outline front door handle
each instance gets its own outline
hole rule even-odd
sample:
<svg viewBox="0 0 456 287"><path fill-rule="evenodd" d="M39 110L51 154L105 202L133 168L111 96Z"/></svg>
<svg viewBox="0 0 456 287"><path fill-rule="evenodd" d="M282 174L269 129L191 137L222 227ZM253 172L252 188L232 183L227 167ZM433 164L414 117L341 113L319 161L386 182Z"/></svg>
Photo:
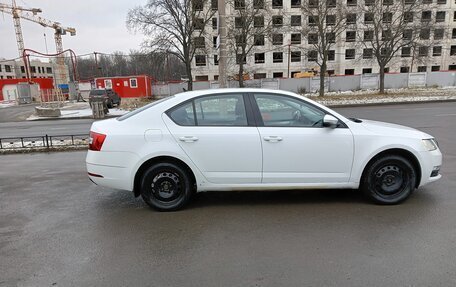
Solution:
<svg viewBox="0 0 456 287"><path fill-rule="evenodd" d="M264 140L270 142L279 142L283 140L282 137L276 136L268 136L264 137Z"/></svg>
<svg viewBox="0 0 456 287"><path fill-rule="evenodd" d="M180 141L189 143L198 141L198 138L194 136L184 136L179 138Z"/></svg>

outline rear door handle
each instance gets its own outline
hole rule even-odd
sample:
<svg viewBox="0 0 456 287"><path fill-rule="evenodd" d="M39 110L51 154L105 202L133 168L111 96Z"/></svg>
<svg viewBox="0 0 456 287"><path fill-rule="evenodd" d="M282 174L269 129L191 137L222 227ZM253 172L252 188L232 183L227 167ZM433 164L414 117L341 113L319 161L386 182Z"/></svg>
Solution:
<svg viewBox="0 0 456 287"><path fill-rule="evenodd" d="M283 140L282 137L276 136L268 136L264 137L264 140L270 142L279 142Z"/></svg>
<svg viewBox="0 0 456 287"><path fill-rule="evenodd" d="M179 138L180 141L189 143L198 141L198 138L194 136L184 136Z"/></svg>

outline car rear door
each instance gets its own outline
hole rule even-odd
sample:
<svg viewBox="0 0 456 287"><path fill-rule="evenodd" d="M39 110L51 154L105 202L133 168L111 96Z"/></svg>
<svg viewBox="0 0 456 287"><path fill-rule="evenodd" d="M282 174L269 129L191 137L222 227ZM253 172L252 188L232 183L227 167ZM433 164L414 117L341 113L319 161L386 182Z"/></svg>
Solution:
<svg viewBox="0 0 456 287"><path fill-rule="evenodd" d="M184 103L170 110L163 115L164 122L182 149L198 168L209 182L223 184L233 184L260 183L262 168L262 151L259 133L253 122L253 115L245 111L252 108L248 105L247 96L240 93L231 93L204 96Z"/></svg>
<svg viewBox="0 0 456 287"><path fill-rule="evenodd" d="M301 183L305 184L338 183L344 183L349 181L352 166L354 145L353 136L349 129L344 126L336 128L327 128L322 125L323 118L326 112L303 100L293 97L278 94L258 93L253 95L252 99L260 126L258 127L263 145L263 166L262 183Z"/></svg>

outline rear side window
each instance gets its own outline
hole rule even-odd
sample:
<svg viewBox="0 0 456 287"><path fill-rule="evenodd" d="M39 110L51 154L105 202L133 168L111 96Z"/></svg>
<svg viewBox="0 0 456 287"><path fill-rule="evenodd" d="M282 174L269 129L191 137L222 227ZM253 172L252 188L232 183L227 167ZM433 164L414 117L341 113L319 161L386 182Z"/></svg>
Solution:
<svg viewBox="0 0 456 287"><path fill-rule="evenodd" d="M200 126L247 126L247 120L243 98L242 94L229 94L231 95L213 96L204 97L194 100L197 118L197 124Z"/></svg>
<svg viewBox="0 0 456 287"><path fill-rule="evenodd" d="M180 106L173 110L169 113L170 118L177 124L183 126L194 126L195 124L195 119L193 111L193 107L192 102L189 102L185 104Z"/></svg>
<svg viewBox="0 0 456 287"><path fill-rule="evenodd" d="M248 125L244 102L242 94L231 94L227 95L218 95L201 97L177 107L167 113L174 122L179 125L184 126L246 126Z"/></svg>

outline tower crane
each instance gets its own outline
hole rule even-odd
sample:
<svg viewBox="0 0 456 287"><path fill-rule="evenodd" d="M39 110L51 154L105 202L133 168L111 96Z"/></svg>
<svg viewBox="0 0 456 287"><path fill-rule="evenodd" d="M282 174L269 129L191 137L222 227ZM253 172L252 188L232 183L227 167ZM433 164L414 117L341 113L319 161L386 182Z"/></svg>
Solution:
<svg viewBox="0 0 456 287"><path fill-rule="evenodd" d="M0 11L13 15L13 20L15 31L17 42L19 53L19 57L22 57L23 52L24 48L24 43L20 21L21 16L24 15L30 14L30 16L34 16L43 11L38 8L24 8L16 5L16 1L13 0L11 5L0 3Z"/></svg>
<svg viewBox="0 0 456 287"><path fill-rule="evenodd" d="M4 12L12 15L15 27L18 46L19 51L21 58L24 50L24 43L19 19L22 18L39 24L44 27L48 27L54 29L54 36L57 54L60 56L57 56L57 65L59 78L62 83L66 82L66 77L64 59L63 54L58 53L63 53L62 35L66 35L68 33L72 36L76 36L76 29L69 27L63 27L61 23L52 21L36 15L42 11L38 8L30 8L30 9L17 6L14 0L12 2L13 5L9 5L0 3L0 12Z"/></svg>

